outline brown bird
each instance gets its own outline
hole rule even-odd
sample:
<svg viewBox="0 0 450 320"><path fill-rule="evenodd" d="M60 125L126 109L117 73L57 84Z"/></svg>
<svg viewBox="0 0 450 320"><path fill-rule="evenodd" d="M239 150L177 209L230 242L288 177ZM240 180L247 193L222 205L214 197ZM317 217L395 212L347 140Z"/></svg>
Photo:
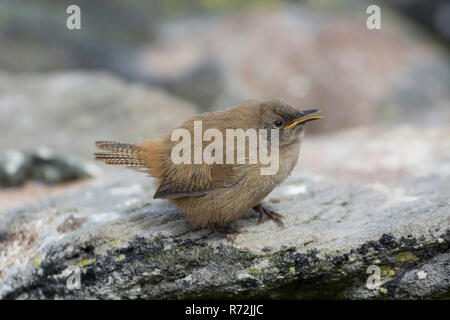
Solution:
<svg viewBox="0 0 450 320"><path fill-rule="evenodd" d="M208 228L233 240L238 233L245 232L231 228L229 223L239 218L252 209L259 214L259 223L264 215L283 227L282 215L263 207L260 203L273 189L288 177L298 160L300 144L304 134L304 123L321 118L323 116L305 116L320 110L299 111L286 103L276 100L264 102L249 101L228 110L200 114L185 122L177 129L184 129L194 138L194 142L188 141L189 147L178 154L194 162L174 163L173 149L181 140L174 140L171 134L161 138L147 140L140 143L132 144L107 141L96 141L97 148L108 151L104 153L95 153L95 159L103 161L108 164L130 167L146 173L157 179L157 190L153 197L167 199L180 209L189 222L195 227ZM235 138L209 150L212 156L217 156L215 163L195 162L195 151L199 150L195 145L195 121L200 121L203 133L210 129L217 129L215 133L222 133L225 138L228 129L258 130L266 129L268 133L267 138L259 141L267 141L268 150L274 155L276 144L270 139L278 134L278 146L279 154L276 171L272 174L262 174L261 168L267 168L268 164L260 161L251 162L251 138L245 139L245 152L239 157L234 154L229 160L217 161L222 151L224 159L230 151L227 146L234 146ZM211 141L202 137L201 150L206 150ZM261 144L257 144L256 151L261 152ZM216 136L214 142L220 142Z"/></svg>

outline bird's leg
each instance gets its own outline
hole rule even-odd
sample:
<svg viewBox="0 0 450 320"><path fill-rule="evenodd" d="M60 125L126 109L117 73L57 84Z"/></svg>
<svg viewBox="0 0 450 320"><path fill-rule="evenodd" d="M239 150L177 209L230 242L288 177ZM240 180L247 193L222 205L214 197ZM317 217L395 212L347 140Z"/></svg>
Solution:
<svg viewBox="0 0 450 320"><path fill-rule="evenodd" d="M284 224L282 220L284 217L282 215L270 210L265 208L260 204L257 205L253 207L253 209L255 212L259 213L259 218L258 223L261 223L263 216L263 215L267 215L269 218L270 219L276 223L281 227L284 227Z"/></svg>
<svg viewBox="0 0 450 320"><path fill-rule="evenodd" d="M220 227L214 224L209 224L208 223L207 228L220 235L226 238L227 238L228 241L233 242L235 241L237 235L241 234L242 233L247 233L247 230L241 230L235 229L231 227Z"/></svg>

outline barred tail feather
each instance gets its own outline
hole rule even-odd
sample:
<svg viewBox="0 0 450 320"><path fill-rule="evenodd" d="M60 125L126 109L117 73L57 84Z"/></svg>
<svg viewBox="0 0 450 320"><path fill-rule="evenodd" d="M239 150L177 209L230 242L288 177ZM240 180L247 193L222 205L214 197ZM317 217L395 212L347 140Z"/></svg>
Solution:
<svg viewBox="0 0 450 320"><path fill-rule="evenodd" d="M94 153L95 159L105 162L106 164L113 165L138 168L136 167L145 167L145 165L139 158L139 153L141 149L135 145L131 144L111 141L97 141L96 144L97 148L102 150L109 151L102 153Z"/></svg>

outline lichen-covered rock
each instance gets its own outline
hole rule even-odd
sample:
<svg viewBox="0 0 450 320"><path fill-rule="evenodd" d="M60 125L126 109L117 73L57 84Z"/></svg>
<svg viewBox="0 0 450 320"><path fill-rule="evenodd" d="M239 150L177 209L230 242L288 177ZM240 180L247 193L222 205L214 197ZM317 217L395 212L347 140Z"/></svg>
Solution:
<svg viewBox="0 0 450 320"><path fill-rule="evenodd" d="M118 180L93 181L92 185L68 195L47 200L34 206L4 212L0 216L0 297L7 299L132 299L177 298L369 298L449 298L450 192L450 175L443 169L449 159L443 151L426 163L441 171L418 171L391 180L344 182L298 170L266 199L266 204L284 215L286 227L282 228L269 221L258 225L256 213L250 212L233 224L248 231L231 243L205 230L193 230L182 217L178 210L166 201L153 199L152 181L137 174ZM427 143L437 148L449 143L448 129L444 128ZM301 153L311 152L325 141L312 137ZM384 150L371 148L371 157L381 157ZM416 135L430 134L423 127ZM400 141L394 138L385 144L391 145ZM361 136L360 144L370 138ZM411 132L410 141L418 139ZM341 137L329 136L330 141ZM399 132L391 130L392 137Z"/></svg>

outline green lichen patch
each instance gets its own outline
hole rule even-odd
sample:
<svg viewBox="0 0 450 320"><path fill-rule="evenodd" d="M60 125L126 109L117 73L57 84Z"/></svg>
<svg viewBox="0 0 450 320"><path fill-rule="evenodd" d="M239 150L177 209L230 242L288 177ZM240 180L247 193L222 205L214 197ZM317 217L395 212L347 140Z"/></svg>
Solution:
<svg viewBox="0 0 450 320"><path fill-rule="evenodd" d="M42 254L37 254L34 259L34 262L33 263L35 267L40 267L41 263Z"/></svg>
<svg viewBox="0 0 450 320"><path fill-rule="evenodd" d="M292 275L295 275L295 267L290 267L289 269L289 273Z"/></svg>
<svg viewBox="0 0 450 320"><path fill-rule="evenodd" d="M246 270L248 271L248 273L253 276L257 277L261 275L261 271L262 272L260 268L250 268Z"/></svg>
<svg viewBox="0 0 450 320"><path fill-rule="evenodd" d="M84 259L80 261L76 264L76 266L80 266L82 267L92 264L96 262L96 258L92 258L94 259Z"/></svg>
<svg viewBox="0 0 450 320"><path fill-rule="evenodd" d="M415 255L410 251L405 251L403 252L399 252L397 256L397 261L401 263L403 263L409 261L417 261L419 260L417 256Z"/></svg>

